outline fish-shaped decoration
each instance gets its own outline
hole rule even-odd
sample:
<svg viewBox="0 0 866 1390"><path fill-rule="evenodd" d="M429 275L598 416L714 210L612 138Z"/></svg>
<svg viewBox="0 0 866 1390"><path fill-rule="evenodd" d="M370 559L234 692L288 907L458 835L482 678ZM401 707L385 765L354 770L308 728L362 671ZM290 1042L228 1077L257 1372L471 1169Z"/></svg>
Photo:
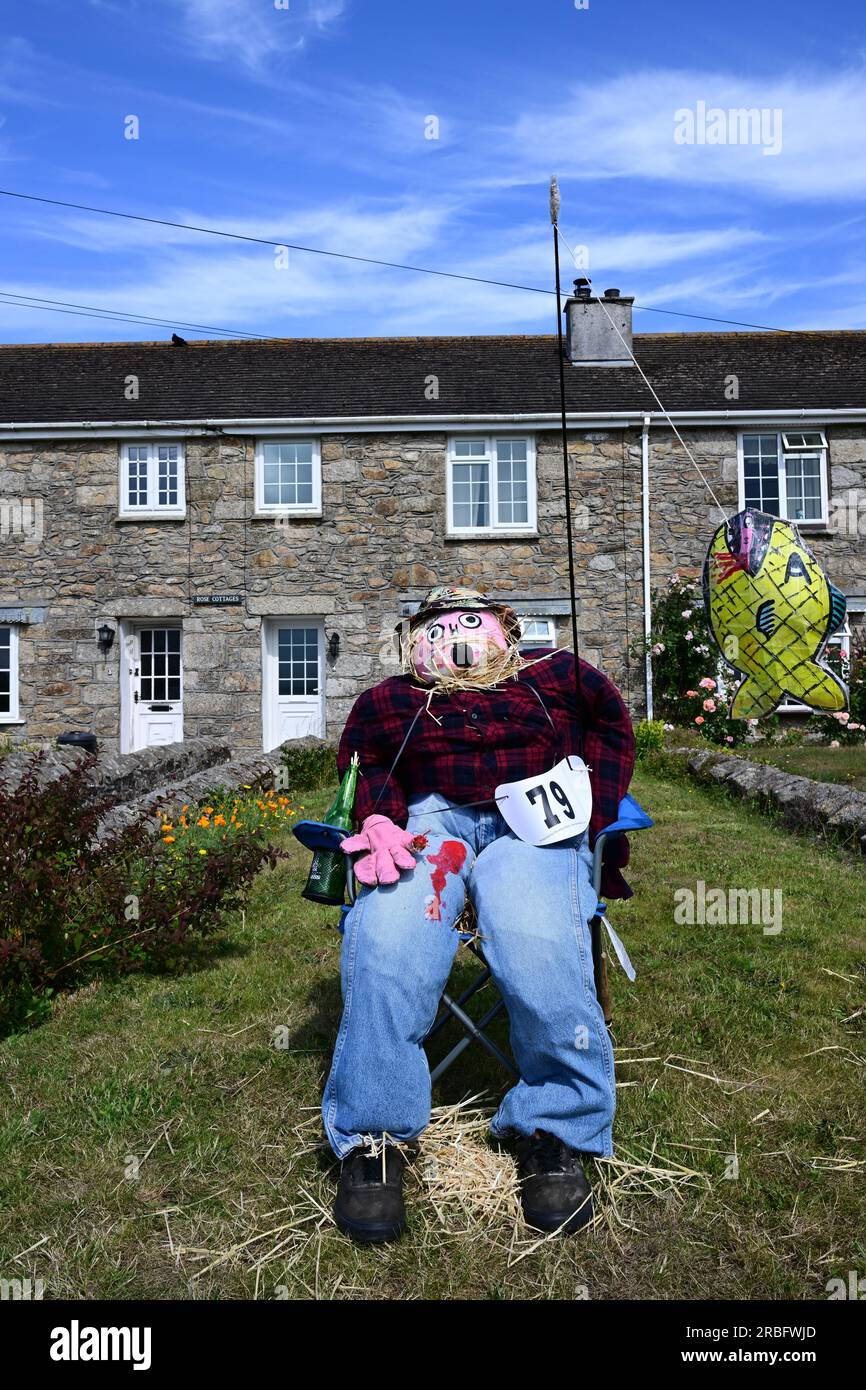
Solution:
<svg viewBox="0 0 866 1390"><path fill-rule="evenodd" d="M722 524L712 538L703 569L703 595L710 627L726 661L745 677L734 695L730 712L733 718L756 718L771 713L787 693L797 701L822 712L840 712L847 708L848 688L821 660L829 638L845 620L846 597L832 584L793 524L754 509L745 509Z"/></svg>

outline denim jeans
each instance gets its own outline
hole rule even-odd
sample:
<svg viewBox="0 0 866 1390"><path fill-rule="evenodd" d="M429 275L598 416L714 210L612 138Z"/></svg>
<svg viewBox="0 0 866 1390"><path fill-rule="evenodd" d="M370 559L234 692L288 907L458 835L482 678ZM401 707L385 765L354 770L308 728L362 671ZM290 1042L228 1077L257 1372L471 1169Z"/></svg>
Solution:
<svg viewBox="0 0 866 1390"><path fill-rule="evenodd" d="M538 848L515 838L496 807L440 809L449 804L435 793L410 804L408 829L429 836L414 870L404 871L396 884L362 889L346 918L341 960L343 1012L322 1104L325 1133L338 1158L371 1137L405 1141L417 1138L429 1121L432 1086L423 1041L434 1021L460 938L453 928L468 894L474 904L484 953L508 1009L511 1045L521 1078L505 1095L490 1125L493 1135L528 1135L538 1128L551 1132L576 1150L595 1155L611 1155L615 1089L612 1047L595 992L589 924L597 902L592 886L592 859L585 838Z"/></svg>

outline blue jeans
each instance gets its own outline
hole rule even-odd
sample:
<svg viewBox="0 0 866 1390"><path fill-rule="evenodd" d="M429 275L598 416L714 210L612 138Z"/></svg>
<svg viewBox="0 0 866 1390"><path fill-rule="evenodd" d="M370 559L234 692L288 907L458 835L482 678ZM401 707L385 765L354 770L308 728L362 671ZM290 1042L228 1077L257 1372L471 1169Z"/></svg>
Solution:
<svg viewBox="0 0 866 1390"><path fill-rule="evenodd" d="M453 929L468 894L474 904L484 953L508 1008L511 1046L521 1077L504 1097L490 1125L493 1135L530 1134L537 1128L551 1132L579 1152L610 1156L615 1098L613 1051L595 990L589 924L597 902L592 886L592 859L585 838L549 847L533 847L516 838L495 806L430 812L449 804L435 793L410 804L408 828L430 838L414 870L404 871L395 885L362 888L346 919L341 958L341 982L344 1007L322 1105L325 1133L338 1158L369 1138L415 1139L430 1121L431 1082L423 1041L434 1021L460 937Z"/></svg>

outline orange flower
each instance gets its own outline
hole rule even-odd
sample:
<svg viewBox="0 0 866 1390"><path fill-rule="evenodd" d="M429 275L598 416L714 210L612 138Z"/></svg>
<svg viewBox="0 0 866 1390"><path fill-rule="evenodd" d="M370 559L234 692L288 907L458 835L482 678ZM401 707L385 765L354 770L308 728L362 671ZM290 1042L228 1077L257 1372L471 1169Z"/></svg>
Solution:
<svg viewBox="0 0 866 1390"><path fill-rule="evenodd" d="M696 716L694 722L698 725L702 725L705 721L703 716Z"/></svg>
<svg viewBox="0 0 866 1390"><path fill-rule="evenodd" d="M210 823L207 817L203 815L197 820L197 825L204 828L209 828Z"/></svg>
<svg viewBox="0 0 866 1390"><path fill-rule="evenodd" d="M209 806L205 808L204 809L206 814L209 815L213 814L213 807Z"/></svg>
<svg viewBox="0 0 866 1390"><path fill-rule="evenodd" d="M163 838L163 843L168 844L175 842L175 837L170 835Z"/></svg>
<svg viewBox="0 0 866 1390"><path fill-rule="evenodd" d="M223 815L217 815L214 820L214 826L226 826L226 820Z"/></svg>

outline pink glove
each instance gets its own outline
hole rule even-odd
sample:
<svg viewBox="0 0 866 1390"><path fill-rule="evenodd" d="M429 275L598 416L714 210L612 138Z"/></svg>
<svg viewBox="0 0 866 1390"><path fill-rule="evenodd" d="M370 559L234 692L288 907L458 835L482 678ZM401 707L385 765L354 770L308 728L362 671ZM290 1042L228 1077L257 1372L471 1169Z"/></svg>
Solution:
<svg viewBox="0 0 866 1390"><path fill-rule="evenodd" d="M353 872L360 882L369 886L398 882L400 869L414 869L416 861L410 850L413 845L420 848L412 834L402 829L384 815L370 815L363 822L362 833L343 839L341 849L348 854L369 850L353 864Z"/></svg>

